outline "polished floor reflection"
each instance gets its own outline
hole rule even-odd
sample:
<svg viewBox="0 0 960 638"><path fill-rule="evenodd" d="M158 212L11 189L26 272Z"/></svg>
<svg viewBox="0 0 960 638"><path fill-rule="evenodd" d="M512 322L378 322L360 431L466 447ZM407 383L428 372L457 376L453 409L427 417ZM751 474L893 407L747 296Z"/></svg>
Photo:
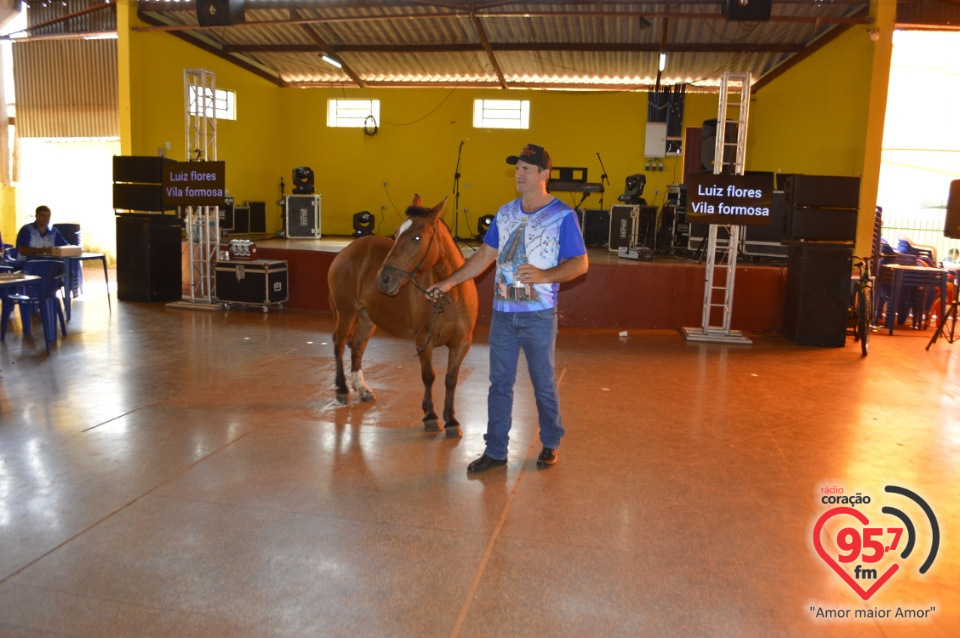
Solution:
<svg viewBox="0 0 960 638"><path fill-rule="evenodd" d="M536 408L522 365L508 465L474 477L464 469L483 450L488 364L485 325L463 366L457 406L465 437L458 441L423 432L419 369L412 344L378 334L366 352L365 378L377 395L376 403L336 405L329 316L301 312L175 310L156 304L108 303L92 270L83 297L75 302L68 335L47 356L41 340L22 337L16 320L0 350L0 636L868 636L957 635L960 631L960 493L957 488L960 471L960 345L941 340L926 352L929 330L877 334L867 360L851 344L841 350L797 347L778 336L755 336L753 346L688 344L675 332L630 333L561 329L557 354L566 436L555 468L537 470ZM825 487L872 498L857 508L870 523L841 512L826 522L820 558L813 539L814 525L837 504L823 503ZM914 523L914 551L905 559L896 551L868 555L879 528L885 547L902 523L880 507L895 508ZM939 551L928 572L918 571L932 547L932 524L919 504L883 489L889 485L905 487L924 499L940 527ZM865 602L829 562L852 574L855 565L876 570L853 583L869 585L897 564L897 571ZM859 560L842 564L856 537ZM918 611L927 619L896 617L897 611Z"/></svg>

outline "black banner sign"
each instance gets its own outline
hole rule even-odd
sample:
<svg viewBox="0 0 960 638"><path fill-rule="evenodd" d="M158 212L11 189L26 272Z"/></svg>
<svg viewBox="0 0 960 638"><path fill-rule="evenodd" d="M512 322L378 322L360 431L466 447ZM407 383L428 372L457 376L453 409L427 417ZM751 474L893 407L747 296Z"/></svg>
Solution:
<svg viewBox="0 0 960 638"><path fill-rule="evenodd" d="M687 177L687 198L686 217L688 221L704 223L732 225L769 225L771 220L771 209L773 186L772 181L768 176L752 175L743 176L724 174L699 173Z"/></svg>
<svg viewBox="0 0 960 638"><path fill-rule="evenodd" d="M178 162L164 165L162 176L163 200L165 205L170 208L178 206L223 206L225 198L225 163L221 161L206 161L202 162Z"/></svg>

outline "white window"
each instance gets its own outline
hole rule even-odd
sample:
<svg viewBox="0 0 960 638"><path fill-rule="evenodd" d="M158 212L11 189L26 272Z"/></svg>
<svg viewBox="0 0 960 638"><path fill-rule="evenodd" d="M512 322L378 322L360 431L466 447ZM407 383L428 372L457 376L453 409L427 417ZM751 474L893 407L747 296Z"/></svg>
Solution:
<svg viewBox="0 0 960 638"><path fill-rule="evenodd" d="M235 92L226 90L217 89L212 100L209 94L209 89L205 89L208 93L207 97L207 117L214 116L218 119L232 120L236 120L236 101ZM204 100L198 100L198 87L190 86L190 111L191 115L199 115Z"/></svg>
<svg viewBox="0 0 960 638"><path fill-rule="evenodd" d="M474 128L529 129L530 100L487 100L479 99L474 101L474 113L473 124Z"/></svg>
<svg viewBox="0 0 960 638"><path fill-rule="evenodd" d="M378 126L380 119L380 100L342 99L332 99L328 101L327 127L342 127L363 128L371 125ZM372 123L368 121L370 117L374 118Z"/></svg>

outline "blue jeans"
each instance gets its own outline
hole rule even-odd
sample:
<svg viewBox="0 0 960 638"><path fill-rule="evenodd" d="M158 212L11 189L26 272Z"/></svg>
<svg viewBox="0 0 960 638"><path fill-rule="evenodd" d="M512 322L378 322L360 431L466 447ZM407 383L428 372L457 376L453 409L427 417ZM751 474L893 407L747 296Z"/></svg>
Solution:
<svg viewBox="0 0 960 638"><path fill-rule="evenodd" d="M485 453L493 459L506 459L512 419L513 396L520 349L524 352L534 390L539 419L540 437L543 447L558 448L564 432L559 411L559 396L555 371L555 345L558 326L556 308L539 311L514 313L493 311L490 329L490 386L488 396L488 426L484 439L486 443Z"/></svg>

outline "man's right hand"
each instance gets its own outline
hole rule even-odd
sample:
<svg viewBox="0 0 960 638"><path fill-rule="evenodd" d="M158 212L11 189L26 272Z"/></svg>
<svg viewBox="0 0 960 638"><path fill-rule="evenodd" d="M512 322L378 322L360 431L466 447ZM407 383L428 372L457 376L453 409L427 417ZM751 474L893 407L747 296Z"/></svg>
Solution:
<svg viewBox="0 0 960 638"><path fill-rule="evenodd" d="M447 292L453 287L445 281L441 281L427 289L425 293L426 299L432 302L438 301Z"/></svg>

